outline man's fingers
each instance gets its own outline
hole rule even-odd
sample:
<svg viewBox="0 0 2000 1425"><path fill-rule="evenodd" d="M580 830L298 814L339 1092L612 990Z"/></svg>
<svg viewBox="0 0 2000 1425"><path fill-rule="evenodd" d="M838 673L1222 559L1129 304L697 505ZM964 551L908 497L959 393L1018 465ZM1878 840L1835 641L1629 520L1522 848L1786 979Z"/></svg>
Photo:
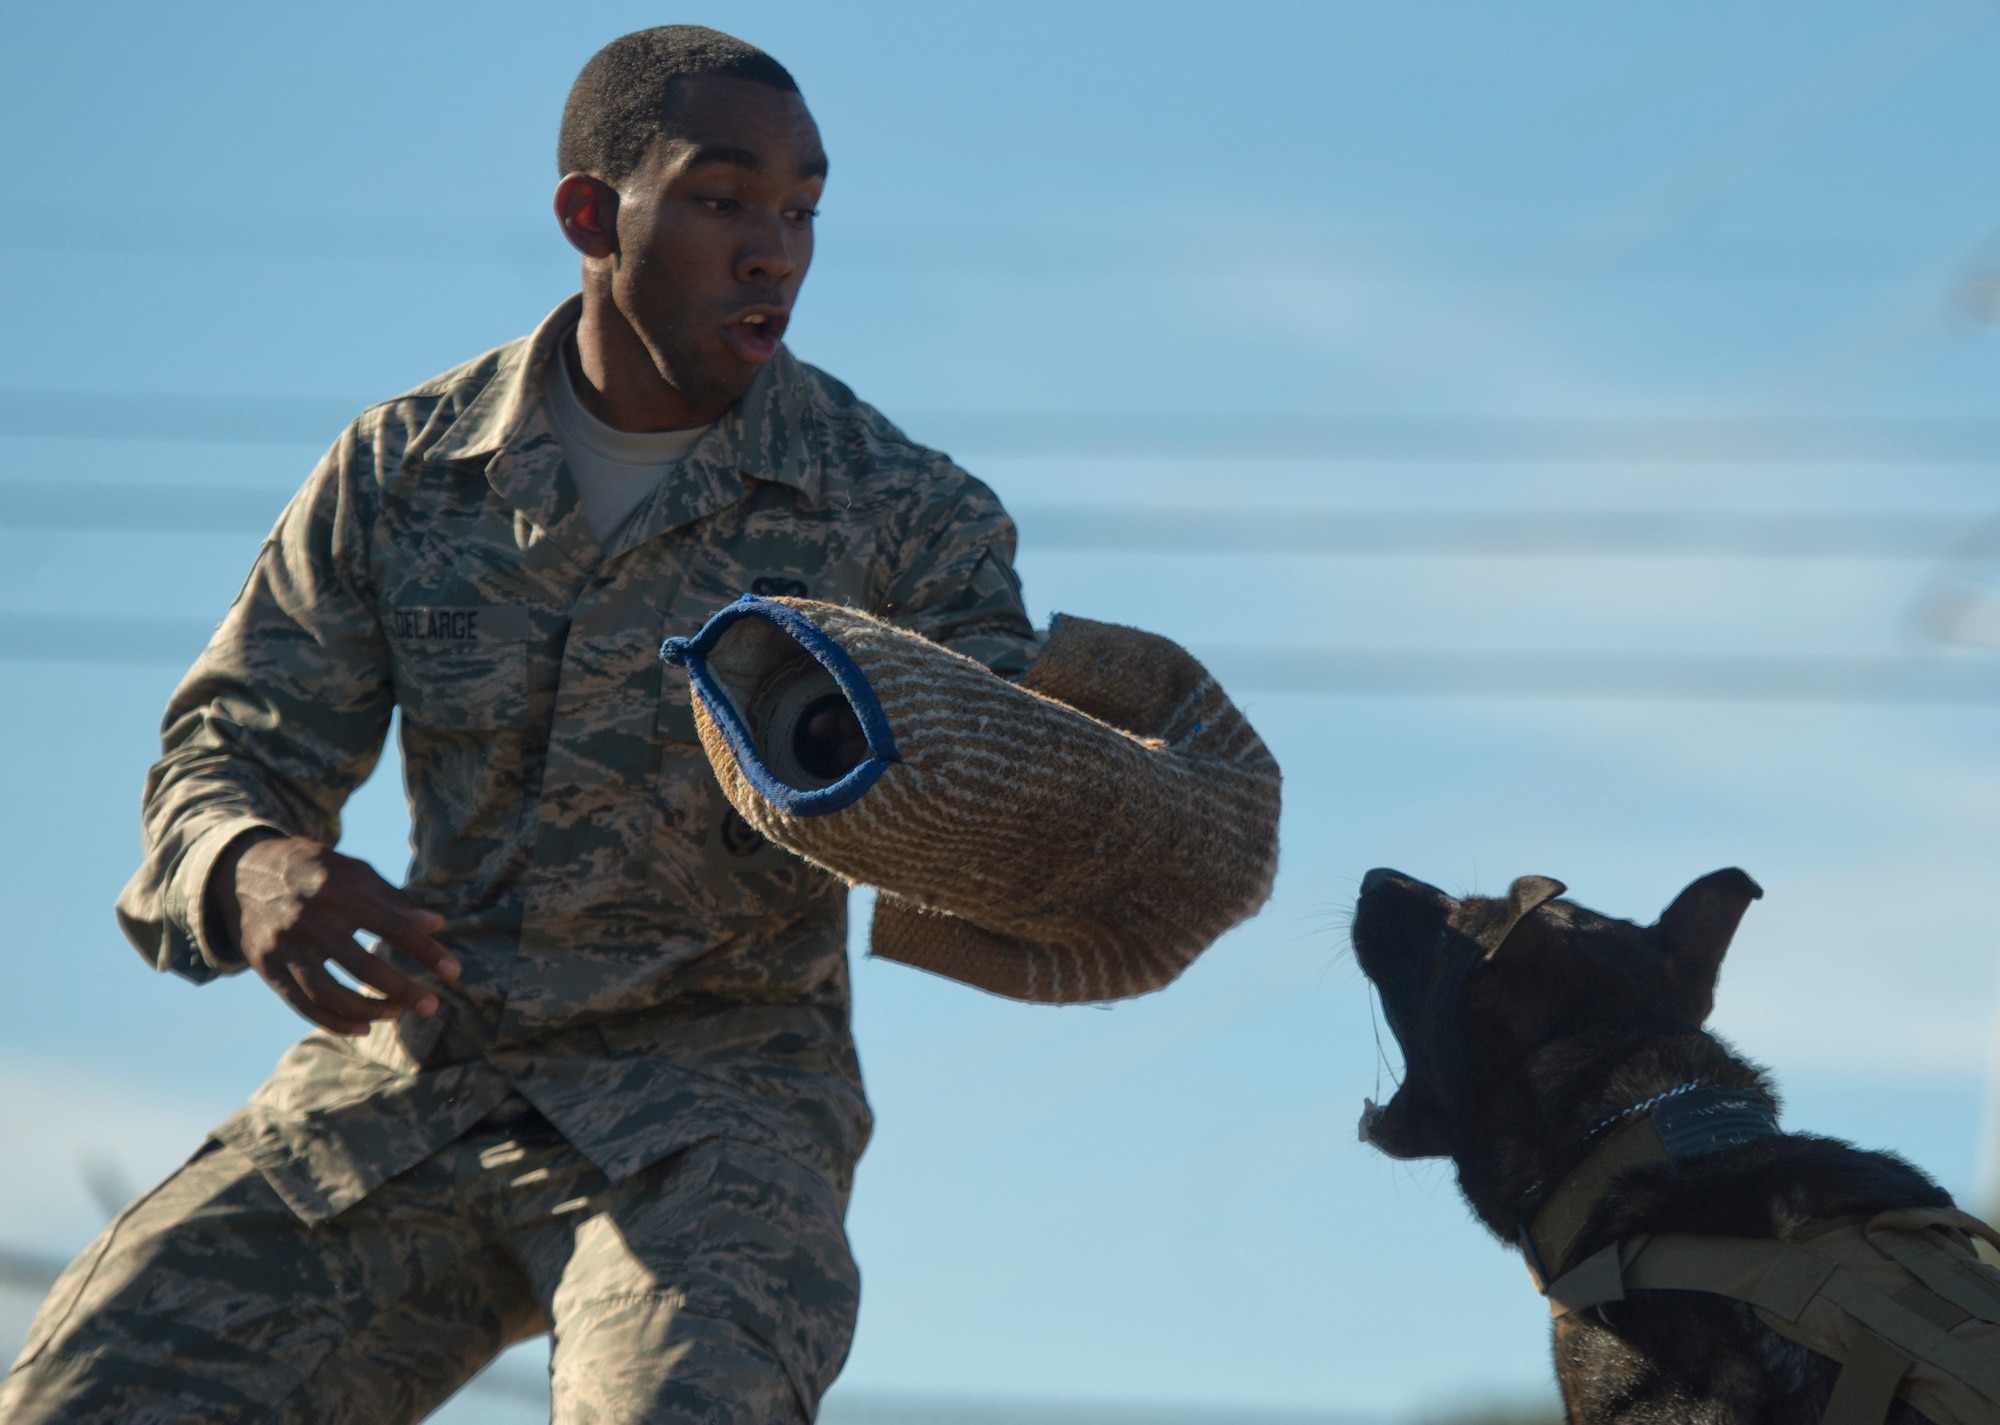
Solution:
<svg viewBox="0 0 2000 1425"><path fill-rule="evenodd" d="M266 978L274 991L303 1018L332 1032L351 1037L358 1037L368 1032L370 1025L369 1021L352 1021L330 1013L313 1002L302 985L292 976L289 965L278 976Z"/></svg>
<svg viewBox="0 0 2000 1425"><path fill-rule="evenodd" d="M434 936L446 923L442 916L419 907L365 863L299 838L248 846L238 866L239 880L257 856L274 863L261 869L276 891L251 901L257 923L245 920L243 951L266 981L304 1017L336 1033L361 1035L375 1022L394 1019L409 1010L428 1017L441 1005L435 989L403 972L383 957L368 954L351 937L356 930L370 931L442 979L456 979L462 971L458 961ZM358 994L328 969L333 965L368 991Z"/></svg>
<svg viewBox="0 0 2000 1425"><path fill-rule="evenodd" d="M351 863L362 876L364 893L369 900L418 926L426 933L441 929L446 922L442 915L420 908L399 888L391 884L366 862L355 861Z"/></svg>
<svg viewBox="0 0 2000 1425"><path fill-rule="evenodd" d="M368 924L363 927L445 980L458 980L462 967L456 956L427 931L438 927L421 928L407 920L384 915L382 925ZM441 925L442 917L432 917ZM430 912L417 912L425 916L431 916Z"/></svg>
<svg viewBox="0 0 2000 1425"><path fill-rule="evenodd" d="M437 1002L434 992L406 976L376 956L370 955L352 938L324 925L303 926L310 948L300 958L300 964L334 962L358 980L382 992L385 997L379 1000L365 995L353 996L365 1007L369 1019L394 1018L406 1008L427 1015L436 1012ZM344 993L352 993L330 975L326 978Z"/></svg>
<svg viewBox="0 0 2000 1425"><path fill-rule="evenodd" d="M367 903L358 918L358 928L376 935L445 980L457 980L462 968L456 956L433 936L446 924L445 916L416 906L402 891L388 883L364 863L358 863L366 873L364 895Z"/></svg>
<svg viewBox="0 0 2000 1425"><path fill-rule="evenodd" d="M377 956L371 955L350 939L345 939L330 956L356 979L381 992L389 1003L398 1004L424 1016L434 1015L438 1007L437 997L430 989L402 974Z"/></svg>
<svg viewBox="0 0 2000 1425"><path fill-rule="evenodd" d="M293 962L289 967L292 976L306 996L316 1006L333 1018L363 1025L377 1019L397 1017L402 1008L392 1001L372 999L345 988L328 973L323 964L307 960Z"/></svg>

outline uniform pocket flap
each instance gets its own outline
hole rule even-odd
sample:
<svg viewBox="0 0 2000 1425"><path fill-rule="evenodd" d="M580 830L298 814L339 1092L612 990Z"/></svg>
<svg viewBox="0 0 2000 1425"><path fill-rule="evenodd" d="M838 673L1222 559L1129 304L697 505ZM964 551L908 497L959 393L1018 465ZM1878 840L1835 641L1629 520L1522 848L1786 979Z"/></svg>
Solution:
<svg viewBox="0 0 2000 1425"><path fill-rule="evenodd" d="M395 648L396 701L411 724L440 730L497 730L526 728L528 717L526 689L527 649L525 641L497 642L449 642L400 644Z"/></svg>

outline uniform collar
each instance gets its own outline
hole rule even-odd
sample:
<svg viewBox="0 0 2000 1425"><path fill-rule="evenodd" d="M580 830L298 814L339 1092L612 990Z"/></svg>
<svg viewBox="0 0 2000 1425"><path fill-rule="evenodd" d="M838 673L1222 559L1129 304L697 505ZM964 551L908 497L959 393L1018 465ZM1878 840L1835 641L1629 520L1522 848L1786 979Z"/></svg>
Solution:
<svg viewBox="0 0 2000 1425"><path fill-rule="evenodd" d="M757 480L785 485L797 491L807 505L818 506L822 492L821 425L815 415L812 387L796 359L783 346L758 374L750 390L715 423L622 528L605 554L610 558L737 502Z"/></svg>
<svg viewBox="0 0 2000 1425"><path fill-rule="evenodd" d="M816 507L823 491L821 435L813 389L800 363L783 346L758 374L749 391L693 446L666 482L632 517L609 549L601 549L589 532L557 440L546 419L541 401L542 383L561 368L552 359L582 314L580 293L560 304L527 339L504 349L488 379L426 453L439 462L486 458L488 479L497 492L579 562L591 565L737 502L754 479L787 485Z"/></svg>

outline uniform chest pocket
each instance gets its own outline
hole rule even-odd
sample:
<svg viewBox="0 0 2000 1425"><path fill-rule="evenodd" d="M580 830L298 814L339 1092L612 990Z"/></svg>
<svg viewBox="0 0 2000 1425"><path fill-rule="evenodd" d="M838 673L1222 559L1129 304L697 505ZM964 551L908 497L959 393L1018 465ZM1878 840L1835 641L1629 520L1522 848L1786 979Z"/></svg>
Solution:
<svg viewBox="0 0 2000 1425"><path fill-rule="evenodd" d="M528 722L527 665L528 614L524 608L504 607L390 609L384 619L392 650L397 705L411 724L441 730L500 730L525 728Z"/></svg>

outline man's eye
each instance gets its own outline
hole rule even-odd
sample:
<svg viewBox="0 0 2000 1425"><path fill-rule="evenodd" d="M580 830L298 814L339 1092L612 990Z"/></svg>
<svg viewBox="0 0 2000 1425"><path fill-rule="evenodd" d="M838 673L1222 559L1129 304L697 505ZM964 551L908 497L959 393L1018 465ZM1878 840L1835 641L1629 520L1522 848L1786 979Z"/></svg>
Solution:
<svg viewBox="0 0 2000 1425"><path fill-rule="evenodd" d="M796 223L804 223L815 219L819 214L819 210L815 208L799 208L790 210L785 214L790 220Z"/></svg>
<svg viewBox="0 0 2000 1425"><path fill-rule="evenodd" d="M702 198L698 200L713 211L719 213L732 213L739 210L740 204L734 198Z"/></svg>

